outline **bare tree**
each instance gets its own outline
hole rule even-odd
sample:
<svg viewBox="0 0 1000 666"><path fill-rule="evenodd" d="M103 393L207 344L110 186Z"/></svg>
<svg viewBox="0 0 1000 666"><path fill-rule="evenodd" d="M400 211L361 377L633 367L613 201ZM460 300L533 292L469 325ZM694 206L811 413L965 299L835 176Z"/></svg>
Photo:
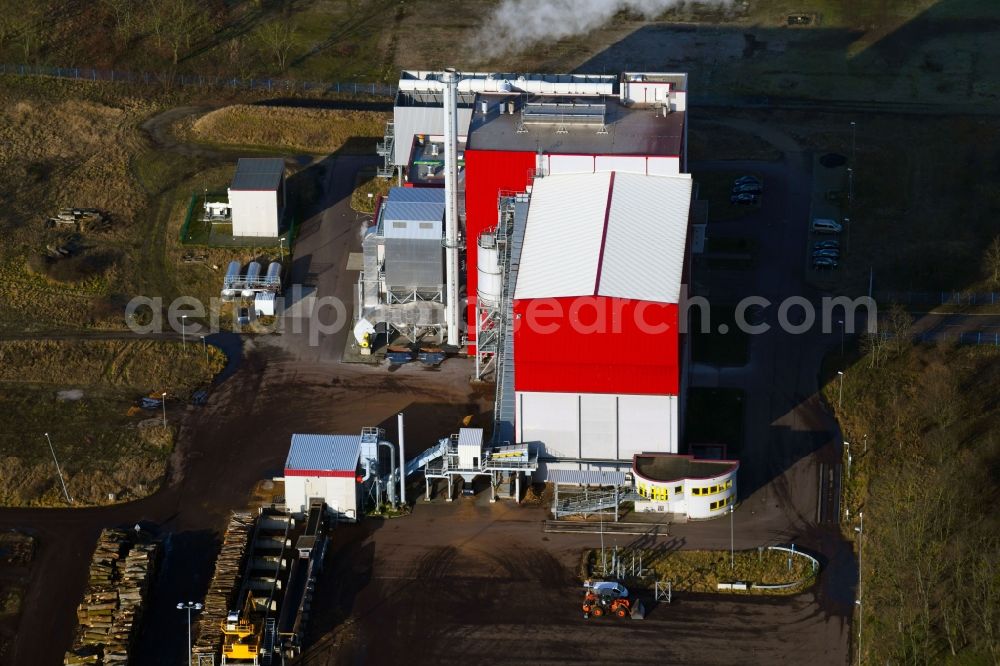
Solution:
<svg viewBox="0 0 1000 666"><path fill-rule="evenodd" d="M114 30L116 37L120 40L123 45L128 43L134 33L135 25L135 20L136 0L102 0L102 3L111 15L114 21Z"/></svg>
<svg viewBox="0 0 1000 666"><path fill-rule="evenodd" d="M190 49L192 35L198 34L207 22L207 15L201 4L196 0L161 0L154 5L154 10L161 11L160 18L161 32L171 49L173 65L178 64L180 51L182 45Z"/></svg>
<svg viewBox="0 0 1000 666"><path fill-rule="evenodd" d="M992 241L985 251L983 259L983 270L991 286L995 287L1000 286L1000 236L996 236Z"/></svg>
<svg viewBox="0 0 1000 666"><path fill-rule="evenodd" d="M18 22L13 14L17 11L11 1L8 0L4 1L0 1L0 52L9 43L16 34L18 29Z"/></svg>
<svg viewBox="0 0 1000 666"><path fill-rule="evenodd" d="M885 331L886 347L891 354L900 354L911 345L911 330L913 321L911 316L902 305L897 303L892 306L889 313L881 327Z"/></svg>
<svg viewBox="0 0 1000 666"><path fill-rule="evenodd" d="M0 7L3 17L0 21L0 33L4 33L2 40L20 44L23 55L23 62L27 63L42 41L45 29L45 12L47 8L42 4L29 3L22 5L15 3L3 3Z"/></svg>
<svg viewBox="0 0 1000 666"><path fill-rule="evenodd" d="M285 71L287 58L295 40L295 28L287 21L271 21L261 25L256 32L256 36L265 49L275 56L279 71Z"/></svg>

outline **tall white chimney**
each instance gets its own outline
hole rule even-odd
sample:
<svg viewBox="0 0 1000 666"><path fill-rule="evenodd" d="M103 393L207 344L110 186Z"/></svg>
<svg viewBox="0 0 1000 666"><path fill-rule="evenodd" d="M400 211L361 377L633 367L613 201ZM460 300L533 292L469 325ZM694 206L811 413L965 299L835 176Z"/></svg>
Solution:
<svg viewBox="0 0 1000 666"><path fill-rule="evenodd" d="M444 130L445 194L446 199L445 218L446 278L446 300L447 346L459 346L459 318L460 314L459 293L459 259L457 170L458 172L457 145L457 90L458 76L454 68L448 68L443 74L444 92L443 105L444 121L443 126Z"/></svg>

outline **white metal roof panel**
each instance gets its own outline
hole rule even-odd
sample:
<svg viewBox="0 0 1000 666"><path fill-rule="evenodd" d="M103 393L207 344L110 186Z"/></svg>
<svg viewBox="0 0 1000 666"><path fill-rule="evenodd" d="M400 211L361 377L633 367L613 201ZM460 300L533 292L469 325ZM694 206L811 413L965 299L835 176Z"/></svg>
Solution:
<svg viewBox="0 0 1000 666"><path fill-rule="evenodd" d="M692 183L689 175L658 176L613 172L592 174L567 174L544 177L534 180L514 299L571 297L595 295L669 303L679 302Z"/></svg>
<svg viewBox="0 0 1000 666"><path fill-rule="evenodd" d="M427 239L437 240L442 237L442 221L444 213L444 203L408 202L399 202L390 200L385 206L382 216L383 236L387 238Z"/></svg>
<svg viewBox="0 0 1000 666"><path fill-rule="evenodd" d="M359 458L361 441L360 435L293 434L289 452L285 465L285 471L331 471L352 472L356 470Z"/></svg>
<svg viewBox="0 0 1000 666"><path fill-rule="evenodd" d="M442 188L420 187L393 187L388 191L387 201L410 203L441 203L443 206L445 202L445 193Z"/></svg>
<svg viewBox="0 0 1000 666"><path fill-rule="evenodd" d="M553 483L569 485L600 485L607 486L616 485L620 486L625 485L627 475L623 472L608 470L572 470L548 469L546 481Z"/></svg>
<svg viewBox="0 0 1000 666"><path fill-rule="evenodd" d="M616 172L605 241L599 288L599 295L656 302L677 303L680 295L692 185L690 177L681 176L661 177Z"/></svg>
<svg viewBox="0 0 1000 666"><path fill-rule="evenodd" d="M567 174L536 179L533 184L515 293L515 299L584 296L594 294L608 198L609 173L592 174Z"/></svg>
<svg viewBox="0 0 1000 666"><path fill-rule="evenodd" d="M459 432L458 445L459 447L470 446L476 446L481 447L483 440L483 428L460 428Z"/></svg>

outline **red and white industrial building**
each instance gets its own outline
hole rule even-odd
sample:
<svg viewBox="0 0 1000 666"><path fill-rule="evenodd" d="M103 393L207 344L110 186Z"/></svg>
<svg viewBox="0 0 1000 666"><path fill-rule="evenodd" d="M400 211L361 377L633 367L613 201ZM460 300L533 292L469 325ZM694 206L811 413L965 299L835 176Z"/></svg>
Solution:
<svg viewBox="0 0 1000 666"><path fill-rule="evenodd" d="M687 74L626 72L619 75L528 75L438 72L404 72L396 102L392 138L383 148L388 170L406 160L409 186L433 186L436 166L427 156L440 154L447 200L454 201L454 224L449 223L446 205L444 243L447 264L464 252L466 273L445 291L450 319L464 315L465 334L457 338L452 327L444 343L477 356L477 369L490 368L497 381L495 444L507 441L536 446L541 474L550 469L576 470L631 469L636 453L679 454L682 435L688 347L681 332L680 309L687 283L692 180L687 172ZM736 464L725 479L714 484L734 494ZM441 150L427 146L441 140Z"/></svg>
<svg viewBox="0 0 1000 666"><path fill-rule="evenodd" d="M534 180L513 296L514 326L513 364L516 407L515 429L518 442L539 442L541 460L601 463L628 459L642 451L678 452L681 414L680 405L682 363L678 315L684 265L684 251L692 180L686 175L661 176L612 171L599 173L552 175Z"/></svg>

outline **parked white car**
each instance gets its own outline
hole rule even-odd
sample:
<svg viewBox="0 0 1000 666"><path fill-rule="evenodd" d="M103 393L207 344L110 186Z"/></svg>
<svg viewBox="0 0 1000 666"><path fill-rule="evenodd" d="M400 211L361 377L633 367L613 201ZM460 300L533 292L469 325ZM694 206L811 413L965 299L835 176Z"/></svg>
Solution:
<svg viewBox="0 0 1000 666"><path fill-rule="evenodd" d="M840 233L843 229L842 225L831 219L823 218L813 218L811 226L811 230L818 233Z"/></svg>

